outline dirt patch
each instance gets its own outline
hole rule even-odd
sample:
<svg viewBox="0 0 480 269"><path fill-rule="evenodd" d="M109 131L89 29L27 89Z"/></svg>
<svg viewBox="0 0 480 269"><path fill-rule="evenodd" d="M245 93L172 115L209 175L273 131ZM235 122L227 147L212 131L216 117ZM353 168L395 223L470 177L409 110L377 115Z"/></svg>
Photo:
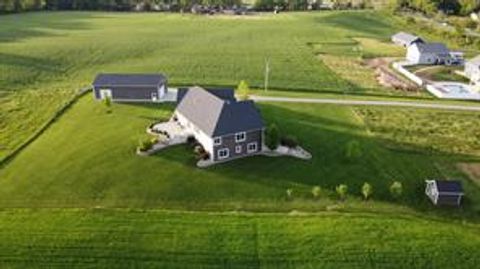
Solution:
<svg viewBox="0 0 480 269"><path fill-rule="evenodd" d="M391 70L390 65L396 58L386 57L377 58L366 60L365 64L371 68L375 69L376 78L379 83L380 84L386 87L391 88L398 90L411 92L415 92L419 91L419 87L415 84L402 76Z"/></svg>
<svg viewBox="0 0 480 269"><path fill-rule="evenodd" d="M458 166L458 168L462 171L475 183L480 186L480 163L460 163L456 165Z"/></svg>

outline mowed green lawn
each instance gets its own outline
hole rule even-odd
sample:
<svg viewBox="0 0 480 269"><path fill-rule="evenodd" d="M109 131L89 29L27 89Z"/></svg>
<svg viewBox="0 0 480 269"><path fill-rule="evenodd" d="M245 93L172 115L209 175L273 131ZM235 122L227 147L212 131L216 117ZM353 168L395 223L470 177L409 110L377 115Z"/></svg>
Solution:
<svg viewBox="0 0 480 269"><path fill-rule="evenodd" d="M282 104L260 104L262 114L268 123L276 122L284 134L292 134L299 138L301 145L314 154L311 162L288 158L255 157L243 159L205 169L196 168L193 150L187 146L177 146L148 157L139 157L134 152L139 139L145 136L145 129L150 123L170 117L172 105L114 104L112 113L107 113L104 104L94 101L90 94L82 98L41 136L0 171L0 207L161 207L204 210L209 208L224 210L237 209L285 211L296 207L325 209L326 203L315 203L311 198L311 187L318 185L325 189L325 198L332 198L334 187L341 183L349 184L352 197L360 197L360 186L366 181L374 186L373 199L379 201L391 201L388 187L394 180L401 181L405 188L405 198L399 202L418 209L431 210L431 206L423 193L425 179L458 176L456 171L446 166L443 171L437 167L454 163L460 156L431 156L420 151L406 151L389 149L378 142L374 136L368 133L362 120L352 108L329 105ZM360 158L352 160L345 159L345 145L352 140L360 141L363 153ZM471 202L466 203L465 210L472 213L478 210L478 189L465 181L467 194ZM293 189L296 202L285 202L287 188Z"/></svg>
<svg viewBox="0 0 480 269"><path fill-rule="evenodd" d="M241 17L217 17L151 13L51 12L0 16L0 160L17 147L53 115L60 106L71 98L75 91L90 84L98 72L161 72L167 74L172 85L200 85L235 86L241 80L247 80L252 86L263 87L264 72L266 58L270 61L270 87L284 90L343 93L348 92L361 93L367 90L340 77L316 56L316 49L310 44L340 42L351 42L353 37L364 37L386 40L394 30L389 18L379 13L367 12L338 12L271 14ZM353 47L343 47L347 54Z"/></svg>
<svg viewBox="0 0 480 269"><path fill-rule="evenodd" d="M314 215L294 215L226 213L222 214L207 213L122 210L43 210L8 210L0 212L0 267L5 268L249 268L333 268L385 268L404 269L427 268L475 269L480 261L480 230L479 226L447 223L404 216L390 216L370 214L347 214L329 213Z"/></svg>

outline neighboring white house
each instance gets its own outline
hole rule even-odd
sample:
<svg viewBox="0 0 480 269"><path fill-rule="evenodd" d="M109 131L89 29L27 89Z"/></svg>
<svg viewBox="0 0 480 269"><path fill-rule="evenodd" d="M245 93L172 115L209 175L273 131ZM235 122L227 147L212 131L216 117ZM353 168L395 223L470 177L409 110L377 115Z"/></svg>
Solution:
<svg viewBox="0 0 480 269"><path fill-rule="evenodd" d="M471 59L465 63L465 68L464 70L465 76L469 78L472 83L476 84L480 82L480 55L477 56Z"/></svg>
<svg viewBox="0 0 480 269"><path fill-rule="evenodd" d="M446 64L448 65L453 64L453 58L451 57L449 49L442 43L413 43L412 45L408 46L407 51L406 57L408 61L414 64L425 64L429 65L438 64Z"/></svg>
<svg viewBox="0 0 480 269"><path fill-rule="evenodd" d="M425 43L424 40L417 36L413 35L409 33L401 32L399 32L391 37L392 42L395 44L405 47L407 47L413 44L414 43Z"/></svg>

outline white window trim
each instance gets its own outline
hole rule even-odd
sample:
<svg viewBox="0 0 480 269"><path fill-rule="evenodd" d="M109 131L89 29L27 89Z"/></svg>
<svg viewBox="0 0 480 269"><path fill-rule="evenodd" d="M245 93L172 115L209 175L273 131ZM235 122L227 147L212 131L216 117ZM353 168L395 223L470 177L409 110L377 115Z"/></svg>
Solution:
<svg viewBox="0 0 480 269"><path fill-rule="evenodd" d="M213 142L215 146L221 145L222 143L222 137L215 137L214 139L213 137ZM217 144L216 141L218 138L219 142Z"/></svg>
<svg viewBox="0 0 480 269"><path fill-rule="evenodd" d="M218 159L225 159L229 157L229 149L227 148L224 148L217 150L217 153ZM224 151L226 152L226 155L225 156L221 156L220 152L221 152Z"/></svg>
<svg viewBox="0 0 480 269"><path fill-rule="evenodd" d="M239 133L235 133L235 142L241 142L245 141L247 137L246 132L237 132ZM240 135L243 134L243 139L237 139L237 135Z"/></svg>
<svg viewBox="0 0 480 269"><path fill-rule="evenodd" d="M235 148L235 153L239 154L240 153L242 152L242 145L236 145Z"/></svg>
<svg viewBox="0 0 480 269"><path fill-rule="evenodd" d="M257 142L254 142L247 144L247 152L249 153L256 152L258 149L258 144ZM256 148L252 150L251 148L250 150L250 146L251 146L254 145L255 147Z"/></svg>

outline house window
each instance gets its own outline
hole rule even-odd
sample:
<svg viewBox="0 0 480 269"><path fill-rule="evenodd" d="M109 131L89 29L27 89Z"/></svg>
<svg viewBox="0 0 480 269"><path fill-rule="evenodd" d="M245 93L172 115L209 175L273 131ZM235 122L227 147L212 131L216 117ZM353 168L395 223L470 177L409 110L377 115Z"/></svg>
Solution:
<svg viewBox="0 0 480 269"><path fill-rule="evenodd" d="M227 148L222 149L218 150L218 159L224 159L229 157L229 149Z"/></svg>
<svg viewBox="0 0 480 269"><path fill-rule="evenodd" d="M242 146L241 145L237 145L235 148L235 153L239 154L240 153L242 152Z"/></svg>
<svg viewBox="0 0 480 269"><path fill-rule="evenodd" d="M214 145L221 145L222 144L222 140L221 137L215 137L214 140Z"/></svg>
<svg viewBox="0 0 480 269"><path fill-rule="evenodd" d="M256 142L254 143L249 143L247 146L247 152L249 153L256 152L257 150L257 144Z"/></svg>
<svg viewBox="0 0 480 269"><path fill-rule="evenodd" d="M236 133L235 136L235 142L242 142L246 140L246 133L244 132L238 132L240 133Z"/></svg>

